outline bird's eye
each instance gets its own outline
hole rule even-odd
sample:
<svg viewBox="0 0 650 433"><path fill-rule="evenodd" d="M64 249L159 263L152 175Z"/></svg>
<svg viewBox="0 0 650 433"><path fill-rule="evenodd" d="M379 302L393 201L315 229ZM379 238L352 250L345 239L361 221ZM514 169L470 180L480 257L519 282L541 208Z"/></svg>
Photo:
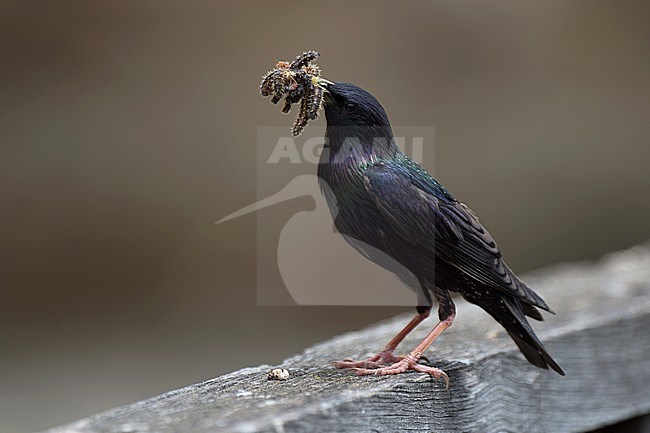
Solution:
<svg viewBox="0 0 650 433"><path fill-rule="evenodd" d="M345 111L350 113L356 111L357 105L353 103L349 102L346 102L344 106Z"/></svg>

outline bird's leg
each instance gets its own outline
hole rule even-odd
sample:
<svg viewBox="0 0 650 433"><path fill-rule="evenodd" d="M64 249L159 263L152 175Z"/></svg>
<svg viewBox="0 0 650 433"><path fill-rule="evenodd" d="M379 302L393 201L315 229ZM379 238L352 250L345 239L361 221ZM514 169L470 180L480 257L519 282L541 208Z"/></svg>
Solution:
<svg viewBox="0 0 650 433"><path fill-rule="evenodd" d="M357 375L383 375L398 374L411 370L429 374L437 379L444 378L446 383L446 389L449 385L449 378L445 372L437 368L419 364L419 360L424 352L443 331L450 327L454 320L455 316L451 315L444 320L439 322L433 329L412 352L398 361L391 365L378 368L356 368Z"/></svg>
<svg viewBox="0 0 650 433"><path fill-rule="evenodd" d="M387 364L392 364L400 361L405 357L397 356L393 354L398 345L402 342L407 335L424 320L429 316L431 307L427 306L418 307L418 312L414 318L377 354L364 360L358 361L347 359L333 364L338 368L368 368L372 369L380 367Z"/></svg>
<svg viewBox="0 0 650 433"><path fill-rule="evenodd" d="M418 362L426 350L442 332L451 326L455 317L455 307L447 291L434 293L440 304L439 311L439 315L440 321L430 332L415 349L402 359L391 365L378 368L356 368L357 375L386 375L403 373L410 370L429 374L437 379L444 378L447 390L449 386L449 379L446 373L438 368L422 365Z"/></svg>

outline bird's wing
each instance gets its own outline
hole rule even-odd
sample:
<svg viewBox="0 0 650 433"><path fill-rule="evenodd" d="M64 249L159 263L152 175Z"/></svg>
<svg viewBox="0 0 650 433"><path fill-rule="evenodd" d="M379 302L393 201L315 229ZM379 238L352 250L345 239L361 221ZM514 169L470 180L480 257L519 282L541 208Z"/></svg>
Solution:
<svg viewBox="0 0 650 433"><path fill-rule="evenodd" d="M475 214L465 205L459 202L437 197L432 191L426 191L415 185L423 183L420 175L415 183L412 172L408 168L387 161L375 163L365 170L365 188L382 214L400 236L414 244L420 244L432 251L436 256L482 283L548 311L548 307L542 299L515 276L502 259L500 251L493 238L479 222Z"/></svg>

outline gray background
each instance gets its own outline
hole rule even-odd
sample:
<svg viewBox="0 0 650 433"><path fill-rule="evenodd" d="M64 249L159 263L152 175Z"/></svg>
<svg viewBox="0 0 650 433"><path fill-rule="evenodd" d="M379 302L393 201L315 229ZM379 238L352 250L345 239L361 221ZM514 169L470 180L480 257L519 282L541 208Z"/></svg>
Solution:
<svg viewBox="0 0 650 433"><path fill-rule="evenodd" d="M246 366L276 362L314 342L394 314L405 308L255 307L255 214L215 227L212 222L256 200L256 130L258 125L290 125L291 121L258 95L259 76L276 62L311 48L322 52L320 64L328 78L357 83L378 96L396 125L435 125L436 131L435 174L458 198L470 204L497 239L511 266L520 273L559 261L589 259L648 239L650 57L648 48L650 11L646 2L617 1L484 2L231 2L77 1L41 2L16 0L0 2L0 404L0 431L18 433L40 429ZM301 198L268 211L287 218L310 204ZM277 185L286 185L292 173L278 172Z"/></svg>

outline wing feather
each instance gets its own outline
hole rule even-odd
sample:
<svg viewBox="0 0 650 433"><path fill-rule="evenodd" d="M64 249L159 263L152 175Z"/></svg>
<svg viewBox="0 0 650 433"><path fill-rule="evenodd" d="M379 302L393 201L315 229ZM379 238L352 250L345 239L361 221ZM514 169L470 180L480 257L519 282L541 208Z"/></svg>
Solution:
<svg viewBox="0 0 650 433"><path fill-rule="evenodd" d="M479 223L478 219L469 207L442 194L436 196L435 190L426 191L419 187L422 183L422 172L414 173L407 167L389 161L374 163L365 170L364 177L366 190L379 210L397 233L412 244L421 244L434 253L438 257L480 282L545 310L550 311L544 300L523 283L508 267L502 259L501 253L495 241L486 229ZM418 176L417 185L412 178ZM438 184L432 181L432 189Z"/></svg>

